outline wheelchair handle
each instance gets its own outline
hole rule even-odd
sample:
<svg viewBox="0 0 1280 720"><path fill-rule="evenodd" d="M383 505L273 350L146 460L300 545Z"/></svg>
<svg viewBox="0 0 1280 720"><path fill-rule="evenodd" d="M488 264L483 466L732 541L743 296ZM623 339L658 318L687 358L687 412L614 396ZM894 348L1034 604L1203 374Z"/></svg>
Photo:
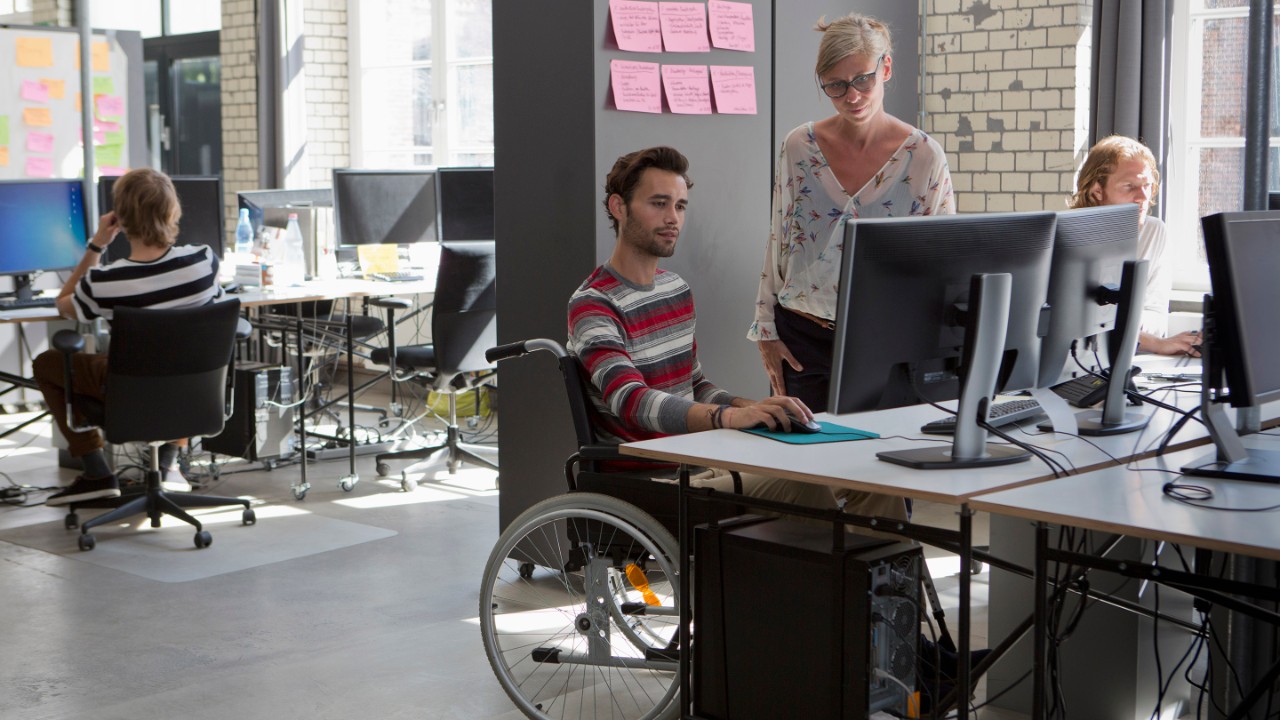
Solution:
<svg viewBox="0 0 1280 720"><path fill-rule="evenodd" d="M542 338L537 338L497 346L487 349L484 356L488 362L493 363L506 359L522 356L538 350L544 350L550 352L558 358L566 357L567 353L563 346L554 340Z"/></svg>

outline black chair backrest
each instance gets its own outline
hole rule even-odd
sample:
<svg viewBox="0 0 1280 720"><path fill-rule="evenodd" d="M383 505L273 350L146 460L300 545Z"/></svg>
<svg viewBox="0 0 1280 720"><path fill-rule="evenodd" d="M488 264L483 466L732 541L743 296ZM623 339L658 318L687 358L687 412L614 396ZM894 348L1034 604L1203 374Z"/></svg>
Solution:
<svg viewBox="0 0 1280 720"><path fill-rule="evenodd" d="M467 242L446 242L441 244L441 254L432 311L432 343L435 351L437 372L445 379L461 373L482 371L494 367L484 357L485 350L497 344L496 321L495 245L492 240Z"/></svg>
<svg viewBox="0 0 1280 720"><path fill-rule="evenodd" d="M177 309L117 308L112 321L103 430L108 440L113 443L158 441L219 434L224 424L227 372L232 359L240 304L237 298L202 306Z"/></svg>
<svg viewBox="0 0 1280 720"><path fill-rule="evenodd" d="M587 385L590 381L585 369L577 357L567 354L559 359L560 370L565 381L568 402L579 448L597 444L597 440L592 419L591 404L587 390Z"/></svg>

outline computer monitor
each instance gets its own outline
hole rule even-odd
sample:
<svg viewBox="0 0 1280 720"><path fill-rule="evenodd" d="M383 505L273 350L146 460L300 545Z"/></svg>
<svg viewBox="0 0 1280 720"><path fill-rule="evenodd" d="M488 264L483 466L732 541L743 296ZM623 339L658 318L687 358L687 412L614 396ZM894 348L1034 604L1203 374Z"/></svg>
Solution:
<svg viewBox="0 0 1280 720"><path fill-rule="evenodd" d="M494 200L493 167L451 167L438 169L437 181L440 236L443 241L494 240Z"/></svg>
<svg viewBox="0 0 1280 720"><path fill-rule="evenodd" d="M1280 397L1280 316L1277 312L1280 300L1280 211L1220 213L1201 218L1212 292L1206 300L1205 335L1202 341L1204 379L1201 411L1216 446L1216 453L1182 468L1188 474L1280 483L1280 452L1246 448L1225 414L1225 403L1237 408L1256 407Z"/></svg>
<svg viewBox="0 0 1280 720"><path fill-rule="evenodd" d="M1147 262L1137 260L1139 227L1138 206L1127 204L1070 210L1058 213L1048 291L1050 314L1048 330L1042 342L1038 387L1051 387L1071 375L1073 344L1078 351L1089 345L1105 344L1109 370L1102 370L1110 380L1103 409L1077 413L1077 432L1086 435L1111 435L1144 428L1150 416L1127 408L1125 390L1136 345L1146 282Z"/></svg>
<svg viewBox="0 0 1280 720"><path fill-rule="evenodd" d="M1040 335L1048 314L1045 305L1056 215L1051 212L955 215L850 221L845 230L829 407L838 414L960 398L954 446L878 454L881 459L919 468L982 466L1026 460L1027 454L1016 448L986 444L986 433L977 422L986 418L991 398L997 390L1033 387L1038 380Z"/></svg>
<svg viewBox="0 0 1280 720"><path fill-rule="evenodd" d="M89 234L81 180L24 180L20 181L0 181L0 274L14 277L13 296L19 299L31 299L33 275L40 272L69 270L75 267L84 253Z"/></svg>
<svg viewBox="0 0 1280 720"><path fill-rule="evenodd" d="M287 211L291 209L333 206L333 191L328 187L318 189L264 190L241 191L237 193L238 209L248 209L251 223L255 229L264 226L285 228L284 224L278 218L282 213L287 221Z"/></svg>
<svg viewBox="0 0 1280 720"><path fill-rule="evenodd" d="M407 245L420 242L439 240L438 217L436 202L436 169L393 170L333 169L333 194L338 241L342 245L383 244Z"/></svg>
<svg viewBox="0 0 1280 720"><path fill-rule="evenodd" d="M226 242L221 178L217 176L171 176L182 211L176 245L207 245L222 259ZM99 179L98 194L100 213L105 214L113 209L112 191L119 176L104 176ZM128 258L131 248L125 234L120 232L108 247L105 254L108 261Z"/></svg>

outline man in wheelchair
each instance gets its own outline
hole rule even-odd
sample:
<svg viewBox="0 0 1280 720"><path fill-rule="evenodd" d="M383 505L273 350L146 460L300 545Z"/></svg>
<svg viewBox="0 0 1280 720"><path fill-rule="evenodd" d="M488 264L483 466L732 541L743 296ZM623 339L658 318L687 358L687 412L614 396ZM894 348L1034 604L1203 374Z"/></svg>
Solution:
<svg viewBox="0 0 1280 720"><path fill-rule="evenodd" d="M704 375L696 354L694 299L687 283L675 273L658 268L660 259L673 256L685 218L690 187L687 158L671 147L654 147L621 156L606 178L604 204L617 238L610 260L595 270L572 296L568 305L569 351L579 359L590 379L586 389L601 440L626 442L719 428L767 427L789 429L791 422L812 420L812 413L797 397L773 396L760 401L737 397L711 383ZM848 513L906 520L905 502L899 498L742 473L742 491L749 496L823 509L843 505ZM731 492L734 483L728 470L708 469L690 477L693 485Z"/></svg>

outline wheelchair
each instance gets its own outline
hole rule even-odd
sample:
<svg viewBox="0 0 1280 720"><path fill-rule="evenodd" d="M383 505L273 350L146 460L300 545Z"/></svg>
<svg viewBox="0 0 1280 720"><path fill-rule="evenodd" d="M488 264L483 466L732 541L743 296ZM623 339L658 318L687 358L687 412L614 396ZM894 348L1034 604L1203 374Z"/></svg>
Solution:
<svg viewBox="0 0 1280 720"><path fill-rule="evenodd" d="M598 442L590 422L584 372L577 360L554 340L534 339L492 348L485 355L492 363L542 350L556 355L565 384L579 448L564 464L569 493L534 504L504 530L485 565L479 603L479 616L485 652L498 680L515 705L529 718L601 717L654 720L678 716L679 545L676 540L678 487L653 480L658 471L632 470L650 461L621 456L615 446ZM697 503L689 514L691 524L740 515L744 509L728 503ZM735 476L735 489L741 493L741 480ZM627 471L610 471L625 462Z"/></svg>

